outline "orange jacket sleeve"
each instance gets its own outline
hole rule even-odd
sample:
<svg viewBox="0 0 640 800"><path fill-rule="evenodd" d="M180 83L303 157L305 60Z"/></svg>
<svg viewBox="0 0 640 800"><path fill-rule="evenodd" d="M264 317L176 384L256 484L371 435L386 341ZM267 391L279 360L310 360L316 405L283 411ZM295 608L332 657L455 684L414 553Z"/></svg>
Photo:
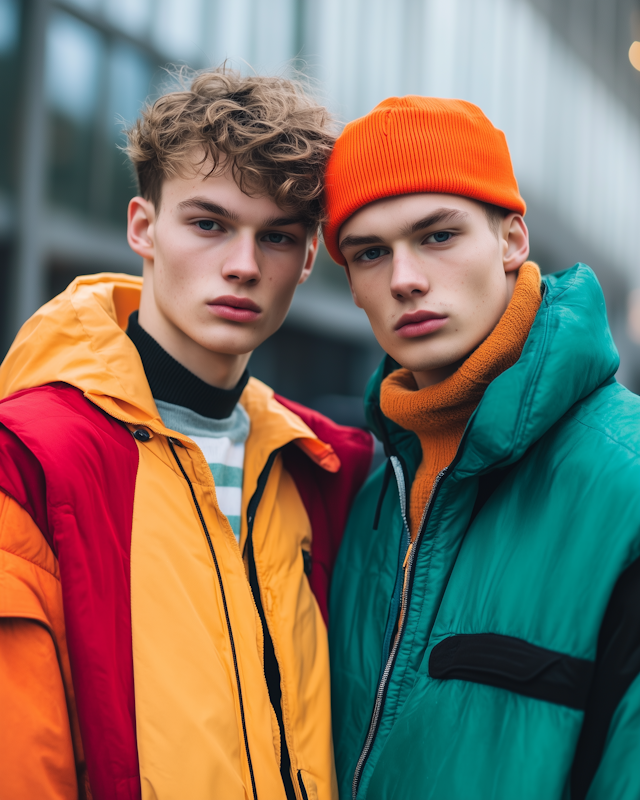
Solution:
<svg viewBox="0 0 640 800"><path fill-rule="evenodd" d="M86 795L83 758L69 666L57 560L30 516L11 498L0 492L0 717L0 795L7 800L34 798L45 800L75 800Z"/></svg>

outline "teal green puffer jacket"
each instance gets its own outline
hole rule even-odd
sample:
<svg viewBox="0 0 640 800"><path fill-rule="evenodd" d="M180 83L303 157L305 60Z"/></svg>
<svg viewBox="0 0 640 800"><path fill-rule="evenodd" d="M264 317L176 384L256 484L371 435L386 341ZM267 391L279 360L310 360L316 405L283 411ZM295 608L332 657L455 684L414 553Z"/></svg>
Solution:
<svg viewBox="0 0 640 800"><path fill-rule="evenodd" d="M603 294L592 271L580 263L566 272L544 277L542 303L519 361L492 382L469 422L454 461L437 479L421 530L409 557L404 587L402 567L409 541L404 511L411 482L422 456L418 439L383 416L379 408L379 384L395 365L388 358L371 379L366 398L368 420L391 458L364 485L353 508L333 578L330 623L335 748L341 799L397 800L639 800L640 791L640 399L614 381L619 359L607 323ZM394 632L401 603L405 610L397 637Z"/></svg>

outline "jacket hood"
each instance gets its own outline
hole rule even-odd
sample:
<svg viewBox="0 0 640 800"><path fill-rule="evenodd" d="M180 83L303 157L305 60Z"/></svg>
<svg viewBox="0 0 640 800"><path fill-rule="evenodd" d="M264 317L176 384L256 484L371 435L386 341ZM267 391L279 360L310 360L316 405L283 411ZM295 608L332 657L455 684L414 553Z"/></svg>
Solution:
<svg viewBox="0 0 640 800"><path fill-rule="evenodd" d="M543 277L543 299L519 360L491 383L467 425L460 451L456 472L461 478L498 465L504 466L516 461L574 405L616 374L619 358L607 320L605 300L595 274L585 264L577 264L569 270ZM387 356L372 377L365 393L365 406L367 421L375 435L389 446L401 450L417 441L416 435L403 429L382 415L379 405L381 381L399 365Z"/></svg>
<svg viewBox="0 0 640 800"><path fill-rule="evenodd" d="M21 328L0 369L0 399L23 389L59 382L72 385L113 416L137 422L150 422L159 418L136 347L125 333L129 316L139 306L142 278L118 274L103 273L76 278L65 291L39 309Z"/></svg>

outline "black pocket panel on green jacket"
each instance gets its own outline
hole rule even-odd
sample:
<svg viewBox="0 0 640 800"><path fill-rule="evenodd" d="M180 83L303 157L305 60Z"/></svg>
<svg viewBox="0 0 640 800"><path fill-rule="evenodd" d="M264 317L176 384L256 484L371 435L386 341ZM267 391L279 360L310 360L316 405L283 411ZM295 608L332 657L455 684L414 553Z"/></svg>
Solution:
<svg viewBox="0 0 640 800"><path fill-rule="evenodd" d="M434 647L429 658L429 673L431 677L441 679L458 679L498 687L526 696L581 710L585 708L594 666L592 661L576 658L531 644L521 639L497 634L486 633L453 635L443 640Z"/></svg>

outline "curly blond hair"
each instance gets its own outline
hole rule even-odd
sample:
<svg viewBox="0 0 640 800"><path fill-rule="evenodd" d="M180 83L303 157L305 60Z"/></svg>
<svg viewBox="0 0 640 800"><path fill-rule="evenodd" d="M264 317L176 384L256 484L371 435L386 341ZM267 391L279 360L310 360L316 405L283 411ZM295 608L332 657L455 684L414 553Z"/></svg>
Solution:
<svg viewBox="0 0 640 800"><path fill-rule="evenodd" d="M159 209L163 180L177 176L184 176L189 169L207 167L207 176L228 168L241 190L250 195L267 195L283 208L297 210L309 227L317 228L323 217L322 202L324 170L335 139L335 126L329 111L313 99L302 80L254 75L245 76L224 66L190 75L191 81L183 90L170 92L144 107L140 117L127 132L128 144L125 149L135 169L141 194ZM177 76L185 86L185 71Z"/></svg>

